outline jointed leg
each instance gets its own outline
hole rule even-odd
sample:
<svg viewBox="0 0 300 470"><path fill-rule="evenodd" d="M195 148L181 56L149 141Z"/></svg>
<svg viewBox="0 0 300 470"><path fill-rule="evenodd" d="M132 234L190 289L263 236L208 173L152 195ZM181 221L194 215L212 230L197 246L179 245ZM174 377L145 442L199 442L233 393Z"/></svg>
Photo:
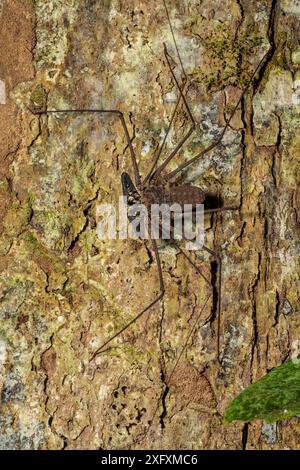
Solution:
<svg viewBox="0 0 300 470"><path fill-rule="evenodd" d="M209 299L210 298L212 294L210 293L206 298L196 318L192 327L189 332L183 345L176 359L171 371L167 376L166 381L167 385L169 386L173 375L184 352L190 340L195 332L199 322L201 315L207 304Z"/></svg>
<svg viewBox="0 0 300 470"><path fill-rule="evenodd" d="M200 269L192 260L186 253L177 243L173 241L173 243L177 248L180 252L187 260L193 267L196 271L197 273L201 275L201 276L210 287L210 283L206 276L204 275Z"/></svg>
<svg viewBox="0 0 300 470"><path fill-rule="evenodd" d="M170 372L165 379L166 388L168 389L171 384L171 380L180 361L183 355L183 354L187 347L190 340L195 332L202 314L212 294L209 293L204 302L197 315L192 327L189 332L179 353L175 360L175 361ZM200 275L204 278L206 282L210 285L209 281L207 279L201 271L184 251L180 247L175 240L172 240L173 243L186 258L193 266ZM151 425L147 429L145 436L147 435L150 429L154 419L157 413L162 399L165 393L165 388L161 393L158 400L157 404L152 415L152 417L149 423Z"/></svg>
<svg viewBox="0 0 300 470"><path fill-rule="evenodd" d="M119 336L125 331L134 323L145 313L163 298L165 292L164 285L162 270L159 253L158 250L157 245L155 240L151 240L154 253L157 265L160 287L160 292L158 296L144 309L137 315L126 325L120 330L103 343L92 355L90 359L90 362L98 355L102 352L103 348L109 344L112 341Z"/></svg>
<svg viewBox="0 0 300 470"><path fill-rule="evenodd" d="M141 181L137 162L136 157L130 137L128 129L122 112L118 110L89 109L71 109L69 110L50 110L33 112L33 114L43 115L46 114L56 114L60 113L61 114L66 113L64 114L71 113L90 113L108 114L117 115L120 119L126 138L130 151L133 167L135 178L135 182L137 186L140 185Z"/></svg>
<svg viewBox="0 0 300 470"><path fill-rule="evenodd" d="M151 177L154 179L158 177L164 169L175 156L190 136L195 129L195 121L192 114L184 94L180 86L173 70L169 59L170 56L164 43L164 51L167 62L173 78L177 88L183 101L188 114L190 120L192 124L190 128L184 137L180 141L175 148L162 164L160 165Z"/></svg>
<svg viewBox="0 0 300 470"><path fill-rule="evenodd" d="M210 209L206 209L204 210L204 214L214 213L226 211L230 211L239 210L239 208L234 206L224 206L226 207L214 208Z"/></svg>
<svg viewBox="0 0 300 470"><path fill-rule="evenodd" d="M183 83L182 87L180 87L171 66L169 59L170 56L164 43L164 51L168 66L174 79L176 85L180 92L179 97L170 122L165 136L162 144L159 150L151 169L147 175L144 182L145 183L151 178L153 177L153 172L157 164L166 141L168 135L170 130L178 108L178 107L182 97L183 99L189 115L194 124L194 121L184 96L183 92L187 81L187 77L182 61L179 51L173 28L170 18L169 13L167 6L166 0L163 0L165 10L170 29L172 36L175 48L180 65L183 76ZM183 145L185 141L189 136L190 134L182 141L182 143L179 148ZM178 148L175 153L179 150Z"/></svg>
<svg viewBox="0 0 300 470"><path fill-rule="evenodd" d="M144 180L143 183L144 184L150 179L158 162L165 144L171 128L177 112L177 110L181 100L181 94L180 94L176 103L176 105L173 111L169 124L162 143L155 157L155 159L152 165L150 170ZM184 92L184 90L186 83L186 77L183 82L182 88L182 92Z"/></svg>
<svg viewBox="0 0 300 470"><path fill-rule="evenodd" d="M234 108L229 117L224 128L221 133L218 139L211 144L189 160L185 162L180 165L174 170L167 175L165 179L170 180L174 178L177 174L192 164L198 159L207 153L212 150L220 144L226 131L227 130L232 119L245 94L249 87L252 81L255 76L266 58L267 54L266 53L259 63L251 77L247 85L244 89Z"/></svg>
<svg viewBox="0 0 300 470"><path fill-rule="evenodd" d="M218 286L218 293L217 316L217 354L218 360L220 363L220 333L221 311L221 289L222 281L221 277L222 269L222 261L220 255L214 251L203 245L202 249L209 253L217 261L218 267L218 278L217 282ZM211 286L211 283L194 262L179 245L175 241L174 244L188 261L198 273L199 273L209 286ZM190 334L187 340L184 347L186 347L188 340L189 342ZM205 304L207 303L208 299L211 295L206 299ZM174 373L175 367L172 372L172 374ZM192 328L196 328L196 325ZM181 354L182 355L184 348Z"/></svg>
<svg viewBox="0 0 300 470"><path fill-rule="evenodd" d="M224 207L220 207L209 209L204 209L203 211L204 215L206 214L222 212L227 211L232 211L239 210L239 208L235 206L226 206ZM184 209L184 214L188 215L193 213L195 209L193 206L191 209ZM177 210L177 208L174 208L174 214L182 214L182 210L181 208Z"/></svg>

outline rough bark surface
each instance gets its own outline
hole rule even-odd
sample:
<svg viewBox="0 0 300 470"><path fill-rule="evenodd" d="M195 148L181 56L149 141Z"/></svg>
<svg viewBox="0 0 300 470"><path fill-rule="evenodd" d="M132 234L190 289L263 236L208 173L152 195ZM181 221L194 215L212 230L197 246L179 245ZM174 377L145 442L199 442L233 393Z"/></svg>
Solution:
<svg viewBox="0 0 300 470"><path fill-rule="evenodd" d="M299 233L300 57L299 34L300 4L292 0L225 0L173 0L168 2L182 59L189 78L188 98L197 123L196 131L170 168L192 156L216 137L258 63L267 51L265 64L250 87L221 145L194 165L183 177L204 189L222 195L226 205L239 205L240 210L207 222L207 245L222 253L223 291L221 329L222 370L216 358L216 302L210 300L170 384L165 380L210 289L180 254L164 244L160 247L166 290L164 301L128 330L126 334L93 362L88 361L92 353L108 337L155 297L159 285L152 253L144 242L129 240L99 241L96 232L96 204L118 202L121 171L132 171L121 124L113 118L79 116L37 117L27 109L112 108L123 110L139 159L141 173L145 174L160 143L178 96L163 56L163 41L175 53L162 1L139 0L5 0L0 2L0 78L6 87L6 104L0 104L1 173L0 314L0 388L1 392L0 439L1 449L113 449L117 448L208 449L299 449L300 425L298 417L269 426L260 421L249 424L222 425L222 415L232 399L245 387L291 356L300 336L299 307ZM170 153L188 127L187 116L181 108L166 147ZM215 264L200 252L191 255L214 284Z"/></svg>

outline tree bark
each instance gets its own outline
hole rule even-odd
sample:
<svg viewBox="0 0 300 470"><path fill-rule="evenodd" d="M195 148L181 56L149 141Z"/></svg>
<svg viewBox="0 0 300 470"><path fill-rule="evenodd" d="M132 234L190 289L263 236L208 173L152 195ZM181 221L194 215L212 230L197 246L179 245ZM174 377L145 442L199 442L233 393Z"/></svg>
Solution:
<svg viewBox="0 0 300 470"><path fill-rule="evenodd" d="M166 290L165 298L93 361L88 359L102 343L156 297L159 287L156 265L149 244L136 240L99 240L96 231L96 209L100 203L116 204L121 193L120 176L123 171L133 174L125 136L118 118L81 115L37 116L33 112L48 109L114 108L123 111L138 158L141 175L146 174L163 137L178 96L163 54L163 41L173 57L178 79L182 75L162 1L82 0L5 0L0 3L1 42L0 79L6 88L5 103L0 104L1 174L1 256L0 351L1 429L0 448L7 449L284 449L299 448L300 425L297 417L272 425L263 422L223 424L223 414L233 398L248 385L295 354L300 336L299 313L299 203L300 49L298 44L300 8L293 0L168 1L169 11L182 60L188 77L187 97L197 124L195 132L169 166L170 170L195 155L218 136L261 58L266 54L262 67L250 85L220 145L197 161L181 178L224 200L224 205L239 207L239 211L227 212L206 221L206 245L222 256L221 354L222 368L217 359L217 297L216 266L211 256L201 252L189 254L212 283L209 287L182 255L171 245L159 244ZM165 158L189 129L188 115L181 106L165 148ZM170 373L201 308L199 322L170 381Z"/></svg>

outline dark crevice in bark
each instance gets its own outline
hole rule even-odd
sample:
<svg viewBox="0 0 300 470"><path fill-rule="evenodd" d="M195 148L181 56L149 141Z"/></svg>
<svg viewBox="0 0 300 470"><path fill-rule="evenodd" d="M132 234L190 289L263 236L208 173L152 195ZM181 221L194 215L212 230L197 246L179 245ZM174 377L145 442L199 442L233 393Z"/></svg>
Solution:
<svg viewBox="0 0 300 470"><path fill-rule="evenodd" d="M98 189L95 196L87 201L87 205L86 206L83 210L83 214L85 218L85 222L82 228L81 229L72 240L69 245L67 249L68 251L72 251L72 250L79 241L80 240L80 236L85 232L89 225L89 219L88 215L93 202L98 199L99 191L100 193L100 188L98 188Z"/></svg>
<svg viewBox="0 0 300 470"><path fill-rule="evenodd" d="M37 38L37 16L35 10L36 9L33 9L32 28L32 40L31 47L32 61L36 60L35 59L35 56L38 39Z"/></svg>
<svg viewBox="0 0 300 470"><path fill-rule="evenodd" d="M241 19L240 24L242 24L244 20L245 16L244 8L241 0L237 0L237 3L240 9L241 17Z"/></svg>
<svg viewBox="0 0 300 470"><path fill-rule="evenodd" d="M18 142L13 150L10 151L4 155L3 160L4 161L10 160L9 161L9 166L10 166L14 159L17 155L18 151L19 151L21 146L21 142Z"/></svg>
<svg viewBox="0 0 300 470"><path fill-rule="evenodd" d="M51 398L51 394L49 388L48 390L50 380L50 376L48 370L47 372L47 368L43 367L43 370L45 374L45 377L43 385L43 390L46 398L45 399L44 405L45 411L48 415L48 425L51 430L52 433L56 435L63 440L63 444L61 450L65 449L67 445L67 438L64 436L58 433L53 425L53 422L55 414L56 413L58 408L51 412L48 409L48 403ZM50 342L50 346L45 350L41 353L41 358L43 358L43 355L53 348L54 337L54 333L49 338Z"/></svg>
<svg viewBox="0 0 300 470"><path fill-rule="evenodd" d="M280 295L278 291L276 291L276 307L275 311L274 322L272 326L275 327L278 323L280 312L280 308L281 302Z"/></svg>
<svg viewBox="0 0 300 470"><path fill-rule="evenodd" d="M278 131L276 144L275 145L279 152L279 149L280 148L282 141L282 125L281 118L280 114L275 113L278 120Z"/></svg>
<svg viewBox="0 0 300 470"><path fill-rule="evenodd" d="M269 334L266 335L266 340L265 357L265 366L267 372L268 368L268 366L267 368L268 362L268 358L270 345Z"/></svg>
<svg viewBox="0 0 300 470"><path fill-rule="evenodd" d="M252 314L253 334L252 338L251 357L251 368L250 366L251 374L251 382L252 380L252 368L255 350L258 344L258 333L257 310L257 305L256 301L257 295L257 289L259 282L261 278L261 264L262 258L261 253L258 253L258 258L257 275L254 283L252 287Z"/></svg>
<svg viewBox="0 0 300 470"><path fill-rule="evenodd" d="M271 8L270 12L268 28L267 36L270 44L270 48L266 54L262 64L259 69L255 78L254 76L252 89L251 104L253 101L253 97L259 88L260 84L263 80L267 69L270 63L271 63L276 52L276 29L278 18L278 10L280 9L279 0L272 0ZM251 130L251 134L254 138L254 124L253 120L254 116L253 108L253 104L251 106L251 113L249 122Z"/></svg>
<svg viewBox="0 0 300 470"><path fill-rule="evenodd" d="M80 237L85 231L89 222L87 217L85 221L85 222L82 228L73 239L69 245L70 246L66 249L69 251L73 251L72 250L79 241Z"/></svg>
<svg viewBox="0 0 300 470"><path fill-rule="evenodd" d="M46 293L50 293L51 292L50 287L50 277L48 272L46 271L40 266L40 268L43 272L45 274L46 280L45 287L45 291Z"/></svg>
<svg viewBox="0 0 300 470"><path fill-rule="evenodd" d="M240 31L242 27L245 17L244 8L241 1L237 0L237 3L239 7L241 15L241 18L236 29L235 36L235 41L237 41L239 36ZM239 49L236 65L237 67L237 76L239 80L241 77L242 72L243 68L243 54L241 49Z"/></svg>
<svg viewBox="0 0 300 470"><path fill-rule="evenodd" d="M246 154L246 145L245 138L246 134L245 129L247 129L247 125L245 111L245 99L244 97L241 101L241 119L243 124L243 128L241 131L241 139L242 155L240 167L240 183L241 187L240 194L240 200L239 207L241 208L243 204L243 177L245 168Z"/></svg>
<svg viewBox="0 0 300 470"><path fill-rule="evenodd" d="M162 431L165 427L164 421L167 414L167 409L166 402L167 396L169 392L169 386L167 382L166 369L165 361L164 357L164 353L161 345L163 337L163 324L165 313L164 307L164 303L162 301L162 313L160 322L158 328L159 329L158 333L159 337L160 357L160 375L161 381L164 385L164 389L160 397L162 407L162 411L159 417L159 420Z"/></svg>
<svg viewBox="0 0 300 470"><path fill-rule="evenodd" d="M67 438L64 436L60 435L59 438L60 436L63 441L63 444L61 450L65 450L67 448L68 442Z"/></svg>
<svg viewBox="0 0 300 470"><path fill-rule="evenodd" d="M34 147L38 140L41 136L42 134L41 117L42 116L40 116L37 121L38 121L38 129L37 134L32 141L27 147L29 155L30 155L30 150ZM33 114L34 117L34 115L33 111L30 110Z"/></svg>
<svg viewBox="0 0 300 470"><path fill-rule="evenodd" d="M151 250L149 248L146 242L145 241L144 245L147 252L147 253L149 260L147 264L147 268L150 268L154 261L153 255Z"/></svg>
<svg viewBox="0 0 300 470"><path fill-rule="evenodd" d="M210 323L212 324L215 320L217 318L218 306L219 296L218 287L217 282L218 284L218 269L221 269L218 265L217 261L213 260L210 265L211 267L211 276L212 296L212 303L211 312Z"/></svg>
<svg viewBox="0 0 300 470"><path fill-rule="evenodd" d="M169 388L166 384L165 387L165 389L161 397L162 408L162 412L160 415L159 420L161 427L162 431L165 427L165 425L164 421L167 414L166 399L170 389ZM165 384L165 378L164 374L161 374L161 379Z"/></svg>
<svg viewBox="0 0 300 470"><path fill-rule="evenodd" d="M254 78L253 82L254 86L254 89L258 89L259 85L263 79L267 68L274 56L276 52L276 26L278 18L278 11L280 7L278 0L272 0L270 15L269 20L268 30L267 34L270 45L270 48L265 57L265 59L259 70L257 74L257 78Z"/></svg>
<svg viewBox="0 0 300 470"><path fill-rule="evenodd" d="M278 124L278 130L277 137L275 145L275 149L272 155L272 162L271 171L274 184L275 188L278 186L278 182L280 174L280 150L282 142L282 125L281 118L279 114L275 113L276 118L277 116Z"/></svg>
<svg viewBox="0 0 300 470"><path fill-rule="evenodd" d="M263 231L264 251L265 266L264 273L264 284L265 288L266 288L268 284L268 280L269 276L268 277L269 271L269 255L268 257L269 249L269 215L266 214L265 210L263 216L264 220L264 224L263 228L264 232Z"/></svg>
<svg viewBox="0 0 300 470"><path fill-rule="evenodd" d="M247 446L248 436L249 427L249 423L245 423L242 432L242 450L246 450Z"/></svg>

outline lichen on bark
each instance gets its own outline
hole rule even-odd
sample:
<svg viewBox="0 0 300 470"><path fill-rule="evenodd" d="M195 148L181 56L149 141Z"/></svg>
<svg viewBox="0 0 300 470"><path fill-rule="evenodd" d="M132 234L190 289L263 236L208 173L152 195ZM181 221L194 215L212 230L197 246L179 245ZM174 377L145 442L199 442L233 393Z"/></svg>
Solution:
<svg viewBox="0 0 300 470"><path fill-rule="evenodd" d="M138 157L141 174L145 174L162 139L176 100L176 90L164 59L163 41L176 56L162 1L110 0L96 2L89 0L7 0L0 4L1 39L6 53L0 58L0 79L5 81L8 91L6 105L0 105L1 168L0 317L1 448L85 449L142 448L184 449L299 448L299 418L293 418L276 425L276 434L262 423L223 425L223 414L230 402L240 391L291 356L299 335L299 128L300 124L299 57L299 6L291 0L243 1L239 0L169 1L170 15L188 78L187 96L197 124L195 133L170 165L170 169L194 155L216 138L260 59L267 53L263 67L251 84L220 146L192 167L183 177L204 189L221 195L227 205L239 205L240 210L207 222L207 245L222 253L223 288L221 326L222 369L216 358L216 303L210 301L170 383L166 380L190 329L210 290L189 264L172 246L160 246L166 289L164 300L91 364L88 358L108 337L153 299L159 287L154 260L147 244L133 240L99 240L96 233L96 206L101 203L115 203L120 193L120 173L131 170L128 151L120 123L117 119L82 115L37 117L32 111L47 109L116 108L124 112ZM186 112L181 108L169 138L165 154L174 148L188 127ZM192 255L207 276L214 278L216 270L209 256L199 253Z"/></svg>

